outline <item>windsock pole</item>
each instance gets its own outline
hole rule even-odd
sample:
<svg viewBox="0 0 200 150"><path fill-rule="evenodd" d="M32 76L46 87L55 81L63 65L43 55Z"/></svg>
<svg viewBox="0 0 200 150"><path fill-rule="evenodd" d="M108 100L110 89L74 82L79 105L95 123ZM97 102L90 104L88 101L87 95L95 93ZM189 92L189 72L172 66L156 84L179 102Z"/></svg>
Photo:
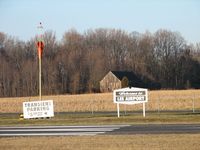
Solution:
<svg viewBox="0 0 200 150"><path fill-rule="evenodd" d="M39 100L42 100L42 92L41 85L42 87L41 82L41 74L42 60L40 56L39 61Z"/></svg>
<svg viewBox="0 0 200 150"><path fill-rule="evenodd" d="M39 100L42 100L42 82L41 81L42 75L41 71L42 73L42 52L44 48L43 35L44 34L40 33L37 40L37 48L38 52L39 64ZM43 28L41 22L40 25L38 27L39 30L42 30Z"/></svg>

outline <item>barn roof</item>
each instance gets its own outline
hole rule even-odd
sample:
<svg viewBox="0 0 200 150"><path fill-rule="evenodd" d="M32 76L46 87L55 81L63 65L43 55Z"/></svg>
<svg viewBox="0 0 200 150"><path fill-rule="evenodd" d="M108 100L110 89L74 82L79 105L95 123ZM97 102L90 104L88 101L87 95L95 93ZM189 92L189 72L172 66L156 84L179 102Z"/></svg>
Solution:
<svg viewBox="0 0 200 150"><path fill-rule="evenodd" d="M111 72L113 75L121 81L123 81L121 80L125 77L127 77L129 81L128 85L129 83L129 86L136 87L148 88L155 89L160 89L160 83L149 79L149 78L143 76L137 75L133 72L129 71L110 71L109 70L109 74ZM105 77L101 80L102 82Z"/></svg>
<svg viewBox="0 0 200 150"><path fill-rule="evenodd" d="M134 86L143 87L144 83L143 82L134 72L128 71L111 71L118 79L122 81L123 77L127 77L129 81L129 86Z"/></svg>
<svg viewBox="0 0 200 150"><path fill-rule="evenodd" d="M129 71L110 71L120 80L124 79L123 78L123 77L127 77L130 81L132 81L138 78L133 72Z"/></svg>

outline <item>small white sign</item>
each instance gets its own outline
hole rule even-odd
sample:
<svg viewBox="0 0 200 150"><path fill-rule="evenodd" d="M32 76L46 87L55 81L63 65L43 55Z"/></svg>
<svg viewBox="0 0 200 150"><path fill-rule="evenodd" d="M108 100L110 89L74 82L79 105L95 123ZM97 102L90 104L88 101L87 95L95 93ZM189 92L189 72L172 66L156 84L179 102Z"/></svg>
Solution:
<svg viewBox="0 0 200 150"><path fill-rule="evenodd" d="M143 103L143 115L145 118L145 103L148 102L148 90L143 88L121 88L123 89L118 89L113 91L113 99L114 103L117 103L117 108L118 118L120 115L119 104L127 104L131 105L132 104L136 104Z"/></svg>
<svg viewBox="0 0 200 150"><path fill-rule="evenodd" d="M39 101L23 102L23 114L25 119L34 118L39 118L52 117L54 116L53 101L54 100L49 100L41 101L37 100Z"/></svg>

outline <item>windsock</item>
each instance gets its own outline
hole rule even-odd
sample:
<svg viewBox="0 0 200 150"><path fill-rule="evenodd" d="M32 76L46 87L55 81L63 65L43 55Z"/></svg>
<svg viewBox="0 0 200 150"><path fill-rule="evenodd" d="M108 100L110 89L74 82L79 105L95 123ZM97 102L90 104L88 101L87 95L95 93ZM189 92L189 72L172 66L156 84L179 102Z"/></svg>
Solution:
<svg viewBox="0 0 200 150"><path fill-rule="evenodd" d="M39 32L40 32L39 36L37 37L37 41L36 45L38 50L38 55L39 59L41 59L44 47L43 36L43 32L42 34L43 30L43 27L41 21L38 27L37 27Z"/></svg>
<svg viewBox="0 0 200 150"><path fill-rule="evenodd" d="M38 41L37 43L38 55L39 59L41 59L44 47L44 42L42 41Z"/></svg>

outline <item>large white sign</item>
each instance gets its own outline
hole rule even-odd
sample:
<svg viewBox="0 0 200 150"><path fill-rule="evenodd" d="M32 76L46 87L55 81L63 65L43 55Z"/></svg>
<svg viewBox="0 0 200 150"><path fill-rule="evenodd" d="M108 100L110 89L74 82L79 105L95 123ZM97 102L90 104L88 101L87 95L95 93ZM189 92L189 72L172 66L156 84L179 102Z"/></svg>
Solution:
<svg viewBox="0 0 200 150"><path fill-rule="evenodd" d="M148 90L143 88L136 88L132 87L134 88L126 88L118 89L113 91L113 99L114 103L117 103L118 118L120 116L119 111L119 104L136 104L143 103L143 115L145 118L145 103L148 102Z"/></svg>
<svg viewBox="0 0 200 150"><path fill-rule="evenodd" d="M34 118L39 118L52 117L54 116L53 101L54 100L47 100L43 101L35 101L27 102L23 102L23 114L25 119Z"/></svg>
<svg viewBox="0 0 200 150"><path fill-rule="evenodd" d="M141 103L148 102L148 91L147 89L139 88L124 88L120 89L114 90L113 95L113 99L114 103L129 104L136 104Z"/></svg>

